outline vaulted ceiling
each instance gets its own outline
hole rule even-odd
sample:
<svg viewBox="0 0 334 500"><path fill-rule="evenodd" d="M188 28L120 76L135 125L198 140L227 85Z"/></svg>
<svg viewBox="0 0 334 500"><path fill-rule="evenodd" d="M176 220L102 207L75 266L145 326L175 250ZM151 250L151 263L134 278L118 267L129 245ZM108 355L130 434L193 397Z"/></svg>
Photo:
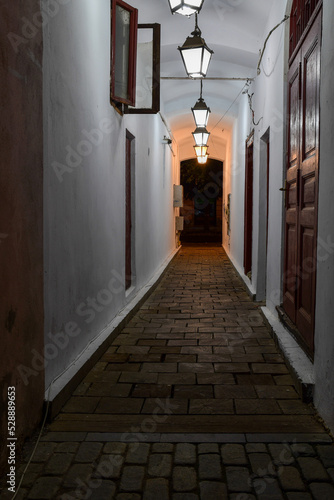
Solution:
<svg viewBox="0 0 334 500"><path fill-rule="evenodd" d="M211 133L210 141L215 148L209 148L212 156L219 157L219 146L224 143L224 136L236 114L238 100L233 103L245 85L245 81L231 80L209 80L214 77L225 78L246 78L255 76L258 60L268 16L275 0L205 0L198 19L198 23L207 44L214 52L208 71L207 78L203 83L203 97L212 112L209 119L208 128ZM139 9L139 23L161 23L161 88L162 110L180 147L181 159L189 156L193 143L191 132L195 129L191 109L200 95L200 82L196 80L165 80L164 77L185 77L186 73L177 47L182 45L194 28L195 19L193 15L189 18L177 14L172 16L169 6L168 0L137 0L131 4ZM225 117L216 125L225 113Z"/></svg>

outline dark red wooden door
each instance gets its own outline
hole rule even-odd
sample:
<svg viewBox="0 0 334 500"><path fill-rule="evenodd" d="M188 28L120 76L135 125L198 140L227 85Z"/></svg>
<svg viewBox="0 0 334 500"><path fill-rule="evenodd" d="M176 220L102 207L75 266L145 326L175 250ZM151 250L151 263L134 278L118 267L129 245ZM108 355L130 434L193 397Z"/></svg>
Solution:
<svg viewBox="0 0 334 500"><path fill-rule="evenodd" d="M253 133L246 142L246 153L245 176L245 191L244 214L244 273L247 274L251 273L252 267L252 242L253 220Z"/></svg>
<svg viewBox="0 0 334 500"><path fill-rule="evenodd" d="M132 137L127 133L126 140L126 191L125 195L126 201L126 226L125 231L126 235L125 242L125 281L126 289L130 288L132 280L131 278L132 274L131 264L132 258L132 251L131 253L132 245L131 233L132 225L132 213L131 198L132 194L131 185L131 161Z"/></svg>
<svg viewBox="0 0 334 500"><path fill-rule="evenodd" d="M314 350L314 327L315 305L316 261L318 186L319 128L319 103L321 16L321 12L315 20L300 47L290 67L288 78L289 100L288 145L286 211L284 288L283 306L287 314L296 325L306 350L312 354Z"/></svg>

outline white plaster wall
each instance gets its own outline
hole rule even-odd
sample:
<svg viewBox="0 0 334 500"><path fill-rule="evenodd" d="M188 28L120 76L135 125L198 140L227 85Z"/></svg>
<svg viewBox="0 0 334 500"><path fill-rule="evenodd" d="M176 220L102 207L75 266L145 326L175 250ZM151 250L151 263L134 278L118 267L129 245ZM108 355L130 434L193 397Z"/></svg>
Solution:
<svg viewBox="0 0 334 500"><path fill-rule="evenodd" d="M135 166L136 187L135 194L136 287L131 296L145 285L175 247L174 214L172 199L172 184L176 183L177 163L168 146L161 144L166 129L159 115L129 115L122 118L109 104L110 55L110 1L70 0L59 7L59 11L44 28L44 177L45 281L46 387L60 374L111 321L132 297L125 297L124 283L125 249L125 132L126 128L136 137ZM81 143L92 129L100 129L95 138L96 144L88 146ZM85 147L80 157L76 154L71 166L66 160L68 153Z"/></svg>
<svg viewBox="0 0 334 500"><path fill-rule="evenodd" d="M334 22L334 3L330 0L324 0L323 7L323 31L321 65L320 116L320 153L319 176L318 246L316 306L315 329L315 405L333 433L334 429L334 339L333 333L334 317L334 205L334 180L333 157L334 131L334 104L333 99L334 77L334 56L333 52L334 40L333 26Z"/></svg>
<svg viewBox="0 0 334 500"><path fill-rule="evenodd" d="M249 93L253 93L254 125L251 116L246 95L242 95L239 100L239 114L233 129L233 154L231 174L232 203L231 212L231 227L230 249L224 247L229 253L231 259L252 293L256 293L257 289L258 265L264 265L259 257L259 229L263 230L263 226L259 227L260 205L259 196L260 174L260 139L270 128L270 164L268 247L266 270L267 275L266 284L267 293L266 298L269 309L274 310L281 300L281 261L283 197L279 189L282 185L284 161L284 136L285 132L284 113L285 29L284 24L274 32L268 41L261 67L261 73L250 86ZM245 142L245 141L254 128L254 149L253 214L252 269L252 281L243 275L244 227ZM286 2L275 2L263 33L263 37L259 48L261 48L270 30L284 18Z"/></svg>

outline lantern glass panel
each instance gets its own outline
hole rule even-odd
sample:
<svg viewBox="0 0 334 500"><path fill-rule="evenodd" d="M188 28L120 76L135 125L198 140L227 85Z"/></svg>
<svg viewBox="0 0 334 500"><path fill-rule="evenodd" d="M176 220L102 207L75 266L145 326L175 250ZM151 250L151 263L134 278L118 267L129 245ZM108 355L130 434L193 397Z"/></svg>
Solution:
<svg viewBox="0 0 334 500"><path fill-rule="evenodd" d="M204 48L203 50L203 54L202 71L203 75L205 76L208 70L208 68L211 58L212 54L208 49Z"/></svg>
<svg viewBox="0 0 334 500"><path fill-rule="evenodd" d="M206 127L208 121L209 113L207 109L199 110L201 109L193 109L193 113L195 121L197 127Z"/></svg>
<svg viewBox="0 0 334 500"><path fill-rule="evenodd" d="M185 16L189 16L197 12L197 13L201 10L202 4L204 0L169 0L170 6L173 13L177 13Z"/></svg>
<svg viewBox="0 0 334 500"><path fill-rule="evenodd" d="M205 156L207 152L208 146L195 146L195 150L196 154L198 157Z"/></svg>
<svg viewBox="0 0 334 500"><path fill-rule="evenodd" d="M199 164L206 164L208 157L208 155L206 155L204 156L198 157L197 159Z"/></svg>
<svg viewBox="0 0 334 500"><path fill-rule="evenodd" d="M188 75L194 77L200 77L201 75L200 71L201 71L202 52L202 48L195 48L191 49L186 49L182 50L182 54L184 61L184 62Z"/></svg>

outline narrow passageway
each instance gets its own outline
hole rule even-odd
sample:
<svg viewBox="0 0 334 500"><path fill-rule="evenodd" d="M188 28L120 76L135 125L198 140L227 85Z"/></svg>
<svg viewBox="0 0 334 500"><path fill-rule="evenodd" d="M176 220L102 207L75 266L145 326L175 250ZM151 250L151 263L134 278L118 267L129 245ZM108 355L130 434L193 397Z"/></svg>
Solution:
<svg viewBox="0 0 334 500"><path fill-rule="evenodd" d="M242 282L221 247L188 245L183 247L171 264L159 285L75 391L60 413L44 433L26 473L18 498L41 499L76 499L80 498L130 500L150 499L196 500L231 499L235 500L270 499L334 499L334 450L331 438L317 420L312 407L302 402L297 393L288 370L277 349L258 307L247 294ZM32 442L26 446L24 459L28 460L33 446Z"/></svg>
<svg viewBox="0 0 334 500"><path fill-rule="evenodd" d="M293 381L277 349L258 307L249 297L242 283L221 246L184 246L157 288L81 384L51 427L59 432L76 430L100 432L113 431L129 431L131 426L140 426L145 415L166 414L166 419L159 418L152 429L159 432L248 432L315 431L319 428L312 415L312 409L301 402L293 385Z"/></svg>

